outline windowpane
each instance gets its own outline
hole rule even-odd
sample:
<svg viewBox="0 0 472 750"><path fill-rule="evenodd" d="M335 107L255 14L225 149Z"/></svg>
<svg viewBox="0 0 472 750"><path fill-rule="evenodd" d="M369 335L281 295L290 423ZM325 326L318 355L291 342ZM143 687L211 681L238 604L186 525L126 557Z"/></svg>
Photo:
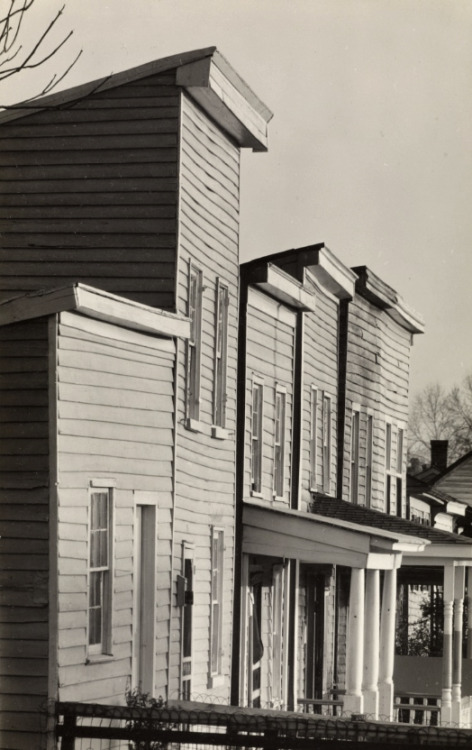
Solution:
<svg viewBox="0 0 472 750"><path fill-rule="evenodd" d="M211 611L210 634L211 639L210 654L210 671L212 675L221 674L221 651L222 629L222 606L223 584L224 544L224 532L221 530L212 529L211 560L212 571L211 586Z"/></svg>
<svg viewBox="0 0 472 750"><path fill-rule="evenodd" d="M282 497L284 493L284 457L285 427L285 404L286 396L285 392L277 391L275 398L275 415L274 436L275 440L274 449L274 494L279 497Z"/></svg>
<svg viewBox="0 0 472 750"><path fill-rule="evenodd" d="M330 467L331 460L330 450L331 436L331 399L327 396L323 394L322 411L322 472L323 492L330 492L331 466Z"/></svg>
<svg viewBox="0 0 472 750"><path fill-rule="evenodd" d="M108 491L92 492L90 499L89 563L89 622L88 643L90 647L96 647L92 650L105 651L111 635L108 631L111 618L110 606L109 589L110 509L110 496Z"/></svg>
<svg viewBox="0 0 472 750"><path fill-rule="evenodd" d="M255 492L261 492L262 486L262 419L263 397L263 386L259 383L253 383L252 425L252 451L251 460L252 490Z"/></svg>
<svg viewBox="0 0 472 750"><path fill-rule="evenodd" d="M200 375L201 320L202 272L190 263L189 271L188 294L188 305L187 310L191 329L190 334L190 338L187 343L187 416L194 419L199 419Z"/></svg>
<svg viewBox="0 0 472 750"><path fill-rule="evenodd" d="M214 424L224 427L225 423L226 401L226 380L227 346L228 318L228 288L218 283L217 289L216 314L215 366L214 401Z"/></svg>
<svg viewBox="0 0 472 750"><path fill-rule="evenodd" d="M317 490L317 432L318 426L317 411L318 405L317 390L312 387L311 394L311 434L310 457L310 481L311 489Z"/></svg>
<svg viewBox="0 0 472 750"><path fill-rule="evenodd" d="M352 414L351 439L351 503L358 504L359 471L359 435L360 425L359 412L355 411Z"/></svg>

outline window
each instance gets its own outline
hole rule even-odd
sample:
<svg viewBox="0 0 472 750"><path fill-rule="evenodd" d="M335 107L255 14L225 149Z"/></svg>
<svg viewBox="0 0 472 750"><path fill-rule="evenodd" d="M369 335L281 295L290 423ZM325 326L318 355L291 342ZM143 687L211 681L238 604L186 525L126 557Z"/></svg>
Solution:
<svg viewBox="0 0 472 750"><path fill-rule="evenodd" d="M385 456L386 478L385 510L387 514L391 514L391 492L392 488L391 465L392 439L392 426L390 423L386 423L385 444Z"/></svg>
<svg viewBox="0 0 472 750"><path fill-rule="evenodd" d="M194 593L194 547L183 540L182 545L182 576L178 577L178 586L180 582L180 594L178 593L178 603L182 610L181 633L181 662L180 685L180 695L183 700L190 700L192 693L193 651L193 615Z"/></svg>
<svg viewBox="0 0 472 750"><path fill-rule="evenodd" d="M285 391L277 389L275 395L275 414L274 437L274 465L273 490L275 497L283 497L284 493L284 466L285 444L285 426L286 404L286 395Z"/></svg>
<svg viewBox="0 0 472 750"><path fill-rule="evenodd" d="M350 499L353 504L357 504L359 501L359 456L360 434L360 416L359 411L352 411L351 430L351 466L350 489Z"/></svg>
<svg viewBox="0 0 472 750"><path fill-rule="evenodd" d="M252 492L257 493L261 493L262 489L262 430L263 408L263 384L254 380L252 395L252 412L251 435L251 484Z"/></svg>
<svg viewBox="0 0 472 750"><path fill-rule="evenodd" d="M404 435L404 430L399 427L397 434L397 445L396 468L397 473L396 484L396 510L397 516L402 517L402 505L403 483L403 457Z"/></svg>
<svg viewBox="0 0 472 750"><path fill-rule="evenodd" d="M210 623L210 672L211 676L219 675L222 671L221 666L222 644L222 626L223 610L222 606L223 586L224 552L224 531L212 527L211 538L211 600Z"/></svg>
<svg viewBox="0 0 472 750"><path fill-rule="evenodd" d="M366 506L370 507L372 503L372 491L373 469L373 415L367 415L366 434L366 485L365 496Z"/></svg>
<svg viewBox="0 0 472 750"><path fill-rule="evenodd" d="M202 272L190 262L189 267L188 313L191 323L190 337L187 344L187 381L186 385L187 393L186 405L187 411L187 418L191 420L199 420L200 392L200 373L201 341L202 295Z"/></svg>
<svg viewBox="0 0 472 750"><path fill-rule="evenodd" d="M213 418L214 424L221 427L225 427L226 397L226 376L227 354L228 318L228 288L220 283L218 279L216 293L216 308L215 351L214 397L214 411Z"/></svg>
<svg viewBox="0 0 472 750"><path fill-rule="evenodd" d="M318 402L318 393L316 388L312 386L311 391L311 414L310 437L310 487L313 491L317 489L317 438L318 420L317 416Z"/></svg>
<svg viewBox="0 0 472 750"><path fill-rule="evenodd" d="M330 493L331 471L331 398L325 394L323 394L322 405L322 482L323 492Z"/></svg>
<svg viewBox="0 0 472 750"><path fill-rule="evenodd" d="M111 596L112 590L111 567L111 493L109 489L92 492L90 498L89 549L89 582L88 605L88 650L89 654L111 653Z"/></svg>

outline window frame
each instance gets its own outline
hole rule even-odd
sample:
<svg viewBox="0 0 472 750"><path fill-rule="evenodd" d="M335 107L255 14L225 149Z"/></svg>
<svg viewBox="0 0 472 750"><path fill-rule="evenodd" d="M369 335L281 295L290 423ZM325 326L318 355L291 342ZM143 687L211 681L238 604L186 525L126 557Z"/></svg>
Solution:
<svg viewBox="0 0 472 750"><path fill-rule="evenodd" d="M332 399L330 395L322 391L321 430L321 437L322 459L321 465L322 469L322 491L327 494L331 491L331 449L332 427Z"/></svg>
<svg viewBox="0 0 472 750"><path fill-rule="evenodd" d="M318 428L318 388L312 384L311 389L310 414L310 487L311 491L317 491L318 471L318 458L317 454L318 444L318 438L317 434Z"/></svg>
<svg viewBox="0 0 472 750"><path fill-rule="evenodd" d="M286 387L276 383L275 393L274 412L274 445L273 468L273 495L275 499L284 499L285 467L286 431L286 413L287 391ZM278 404L282 407L278 414Z"/></svg>
<svg viewBox="0 0 472 750"><path fill-rule="evenodd" d="M186 370L186 410L187 426L192 427L192 421L198 422L200 415L201 356L202 309L203 281L203 272L193 261L189 259L188 270L188 283L187 314L191 322L190 335L187 341Z"/></svg>
<svg viewBox="0 0 472 750"><path fill-rule="evenodd" d="M229 287L218 278L216 282L215 327L214 373L213 416L213 424L218 427L226 428L226 420L227 382L227 364L228 330Z"/></svg>
<svg viewBox="0 0 472 750"><path fill-rule="evenodd" d="M351 504L359 505L359 491L360 457L360 407L353 406L351 413L351 436L350 459L350 490L349 495Z"/></svg>
<svg viewBox="0 0 472 750"><path fill-rule="evenodd" d="M389 515L391 514L392 497L392 453L393 431L393 424L387 419L385 422L385 492L384 505L385 513Z"/></svg>
<svg viewBox="0 0 472 750"><path fill-rule="evenodd" d="M251 455L250 464L251 494L255 496L261 496L263 487L262 481L263 473L262 469L263 457L264 412L264 382L261 378L254 376L252 380L251 393ZM254 430L255 422L254 416L255 414L255 395L256 389L260 394L259 398L258 421L258 434L256 435ZM256 462L258 469L258 477L255 476L255 466ZM257 451L254 446L258 446Z"/></svg>
<svg viewBox="0 0 472 750"><path fill-rule="evenodd" d="M86 636L87 650L87 655L91 657L112 656L112 624L113 602L113 558L114 552L113 535L114 505L113 488L108 486L101 487L94 484L89 491L88 526L87 543L88 547L87 560L87 632ZM92 588L92 577L96 574L100 574L100 581L99 588L100 600L99 607L101 611L100 624L100 641L90 642L92 634L91 619L91 610L96 608L91 606ZM106 531L107 547L106 564L94 565L92 563L94 533L98 533ZM95 514L93 508L93 498L104 494L106 498L106 513L107 527L92 528L93 520Z"/></svg>
<svg viewBox="0 0 472 750"><path fill-rule="evenodd" d="M365 469L366 473L365 482L365 505L370 508L372 506L373 488L373 470L374 448L374 416L372 413L368 412L366 416L366 446Z"/></svg>
<svg viewBox="0 0 472 750"><path fill-rule="evenodd" d="M209 660L209 676L213 687L215 684L214 679L222 675L222 663L223 649L222 645L223 633L224 589L224 554L225 548L224 529L217 526L211 526L210 545L211 543L210 554L211 575L210 584L210 637ZM216 663L214 662L215 652L215 644L216 646ZM217 614L215 617L215 603L217 607ZM216 572L216 585L215 582L215 570Z"/></svg>

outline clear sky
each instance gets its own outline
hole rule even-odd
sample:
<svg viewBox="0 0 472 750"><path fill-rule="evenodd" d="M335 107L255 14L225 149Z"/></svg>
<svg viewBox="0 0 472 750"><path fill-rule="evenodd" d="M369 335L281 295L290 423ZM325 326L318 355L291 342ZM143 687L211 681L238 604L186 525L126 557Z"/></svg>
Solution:
<svg viewBox="0 0 472 750"><path fill-rule="evenodd" d="M241 183L241 260L322 241L348 265L368 265L425 317L426 334L415 337L411 376L412 391L436 380L448 387L472 370L472 2L466 0L112 0L67 0L60 29L75 29L64 57L56 56L50 64L53 70L80 48L84 50L79 62L61 85L61 89L164 56L214 44L274 113L269 132L268 154L244 153ZM3 86L1 103L17 101L30 94L47 75L44 68ZM24 42L50 19L62 2L39 0L24 29Z"/></svg>

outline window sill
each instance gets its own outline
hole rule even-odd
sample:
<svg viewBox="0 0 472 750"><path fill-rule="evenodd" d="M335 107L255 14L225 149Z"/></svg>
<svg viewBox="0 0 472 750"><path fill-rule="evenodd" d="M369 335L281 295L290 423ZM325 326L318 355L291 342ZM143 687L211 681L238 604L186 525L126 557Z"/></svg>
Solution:
<svg viewBox="0 0 472 750"><path fill-rule="evenodd" d="M197 433L204 433L204 425L201 421L191 418L187 418L185 422L185 428L190 431Z"/></svg>
<svg viewBox="0 0 472 750"><path fill-rule="evenodd" d="M100 663L109 662L114 660L114 654L106 654L102 653L100 654L89 654L85 660L85 664L88 665L96 663Z"/></svg>
<svg viewBox="0 0 472 750"><path fill-rule="evenodd" d="M216 425L212 425L211 430L211 437L216 439L223 440L227 440L230 436L229 430L221 426Z"/></svg>
<svg viewBox="0 0 472 750"><path fill-rule="evenodd" d="M264 496L262 492L258 492L251 490L250 492L250 496L253 497L257 498L264 499Z"/></svg>

